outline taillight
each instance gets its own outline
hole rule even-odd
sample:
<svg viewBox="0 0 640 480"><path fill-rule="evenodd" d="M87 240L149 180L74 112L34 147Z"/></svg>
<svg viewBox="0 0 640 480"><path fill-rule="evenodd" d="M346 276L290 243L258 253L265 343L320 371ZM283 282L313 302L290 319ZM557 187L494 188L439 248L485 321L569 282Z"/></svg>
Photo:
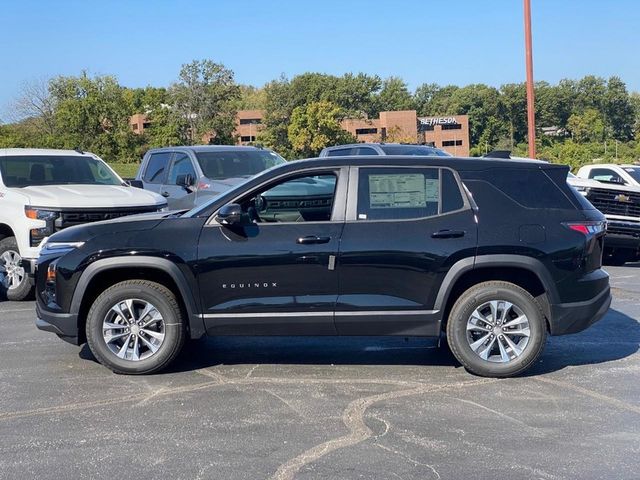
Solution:
<svg viewBox="0 0 640 480"><path fill-rule="evenodd" d="M593 235L602 233L606 231L606 222L600 221L593 221L591 222L587 221L585 222L569 222L563 223L566 227L577 232L584 234L585 236L589 235Z"/></svg>

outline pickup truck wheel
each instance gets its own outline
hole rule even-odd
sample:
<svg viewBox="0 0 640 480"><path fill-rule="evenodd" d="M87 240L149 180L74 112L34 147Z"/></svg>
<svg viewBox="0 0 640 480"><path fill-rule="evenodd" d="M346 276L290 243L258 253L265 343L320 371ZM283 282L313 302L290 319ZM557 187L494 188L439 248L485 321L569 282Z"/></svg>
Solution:
<svg viewBox="0 0 640 480"><path fill-rule="evenodd" d="M181 351L185 338L185 327L181 310L173 293L165 287L154 282L139 280L131 280L116 284L104 291L95 301L91 307L87 317L86 328L87 341L92 352L98 361L116 373L129 374L147 374L156 372L168 366Z"/></svg>
<svg viewBox="0 0 640 480"><path fill-rule="evenodd" d="M447 340L453 354L467 370L479 376L494 377L510 377L524 372L538 359L545 345L547 332L544 316L538 303L528 292L514 284L498 281L492 281L479 284L467 290L461 295L452 308L447 325Z"/></svg>
<svg viewBox="0 0 640 480"><path fill-rule="evenodd" d="M7 237L0 241L0 288L8 300L13 301L18 301L26 299L31 294L32 288L32 284L22 265L22 261L16 241L14 237Z"/></svg>
<svg viewBox="0 0 640 480"><path fill-rule="evenodd" d="M617 250L610 254L611 255L606 255L603 259L603 263L607 265L614 266L622 266L626 263L634 260L634 250Z"/></svg>

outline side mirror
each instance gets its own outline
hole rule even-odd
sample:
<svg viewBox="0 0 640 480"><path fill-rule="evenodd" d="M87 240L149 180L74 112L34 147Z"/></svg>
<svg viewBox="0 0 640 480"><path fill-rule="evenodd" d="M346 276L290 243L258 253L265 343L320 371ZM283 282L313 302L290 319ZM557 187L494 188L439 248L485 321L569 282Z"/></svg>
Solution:
<svg viewBox="0 0 640 480"><path fill-rule="evenodd" d="M178 175L176 178L176 185L181 186L187 190L191 190L190 189L194 184L194 178L192 174L181 174L183 175Z"/></svg>
<svg viewBox="0 0 640 480"><path fill-rule="evenodd" d="M217 213L215 218L217 222L223 225L236 225L240 223L242 218L242 209L240 205L234 203L230 203L225 205L219 209Z"/></svg>
<svg viewBox="0 0 640 480"><path fill-rule="evenodd" d="M126 182L132 187L141 188L139 189L144 189L144 186L143 181L134 179L126 180Z"/></svg>

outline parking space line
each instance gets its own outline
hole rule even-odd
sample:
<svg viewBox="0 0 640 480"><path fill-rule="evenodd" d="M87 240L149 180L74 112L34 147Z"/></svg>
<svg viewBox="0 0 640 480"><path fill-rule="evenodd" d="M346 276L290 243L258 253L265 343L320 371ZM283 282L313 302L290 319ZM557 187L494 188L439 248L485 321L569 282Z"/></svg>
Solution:
<svg viewBox="0 0 640 480"><path fill-rule="evenodd" d="M534 380L541 382L558 386L569 389L582 394L604 402L622 409L635 413L640 414L640 407L612 397L607 396L580 386L557 380L546 377L535 377Z"/></svg>

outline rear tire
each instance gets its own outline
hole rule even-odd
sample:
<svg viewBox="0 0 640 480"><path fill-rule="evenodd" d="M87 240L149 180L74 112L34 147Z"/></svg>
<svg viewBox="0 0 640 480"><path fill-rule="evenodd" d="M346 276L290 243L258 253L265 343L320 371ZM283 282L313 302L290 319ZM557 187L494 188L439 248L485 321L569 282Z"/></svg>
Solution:
<svg viewBox="0 0 640 480"><path fill-rule="evenodd" d="M93 354L99 362L116 373L125 374L147 374L157 372L167 367L181 351L185 340L185 326L182 313L175 296L169 289L155 282L139 280L130 280L113 285L102 293L94 302L87 317L86 328L87 342Z"/></svg>
<svg viewBox="0 0 640 480"><path fill-rule="evenodd" d="M489 281L477 285L467 290L458 298L451 311L447 325L447 338L450 349L456 358L469 372L486 377L510 377L520 374L529 368L537 361L545 345L547 334L545 317L538 303L528 292L516 285L500 281Z"/></svg>
<svg viewBox="0 0 640 480"><path fill-rule="evenodd" d="M9 301L19 301L27 299L31 295L33 288L32 282L22 266L22 260L15 237L6 237L0 241L0 289Z"/></svg>

